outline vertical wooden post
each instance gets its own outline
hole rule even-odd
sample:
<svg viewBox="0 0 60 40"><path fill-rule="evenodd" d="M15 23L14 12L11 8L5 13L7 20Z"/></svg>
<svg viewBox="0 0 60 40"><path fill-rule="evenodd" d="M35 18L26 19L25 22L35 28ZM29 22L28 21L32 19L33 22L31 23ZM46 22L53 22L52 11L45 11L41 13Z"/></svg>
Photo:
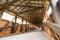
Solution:
<svg viewBox="0 0 60 40"><path fill-rule="evenodd" d="M0 20L1 18L3 13L4 12L0 11Z"/></svg>
<svg viewBox="0 0 60 40"><path fill-rule="evenodd" d="M15 33L18 27L17 24L17 12L15 18L15 22L14 33Z"/></svg>
<svg viewBox="0 0 60 40"><path fill-rule="evenodd" d="M22 32L23 28L23 19L22 19L20 27L20 32Z"/></svg>
<svg viewBox="0 0 60 40"><path fill-rule="evenodd" d="M28 31L28 27L27 22L26 20L26 28L25 26L26 29L24 30Z"/></svg>
<svg viewBox="0 0 60 40"><path fill-rule="evenodd" d="M46 13L47 9L46 11L47 1L49 0L44 0L44 8L43 12L44 10L43 14L44 12L44 17L42 18L46 18L44 20L46 19L47 21L47 17L48 17Z"/></svg>
<svg viewBox="0 0 60 40"><path fill-rule="evenodd" d="M28 31L30 31L30 25L29 27L30 23L28 23Z"/></svg>
<svg viewBox="0 0 60 40"><path fill-rule="evenodd" d="M15 21L14 25L15 25L12 29L12 33L15 33L17 29L18 28L16 24L17 18L17 12L15 15Z"/></svg>

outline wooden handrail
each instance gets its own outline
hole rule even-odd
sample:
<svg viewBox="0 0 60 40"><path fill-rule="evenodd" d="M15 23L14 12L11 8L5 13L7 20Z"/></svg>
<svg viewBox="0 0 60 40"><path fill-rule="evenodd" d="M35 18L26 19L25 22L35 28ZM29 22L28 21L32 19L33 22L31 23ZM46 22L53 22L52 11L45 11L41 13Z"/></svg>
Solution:
<svg viewBox="0 0 60 40"><path fill-rule="evenodd" d="M9 28L15 27L17 25L14 25L10 26L0 27L0 31L1 30Z"/></svg>
<svg viewBox="0 0 60 40"><path fill-rule="evenodd" d="M0 32L5 29L11 28L11 29L17 26L15 25L10 26L0 27Z"/></svg>
<svg viewBox="0 0 60 40"><path fill-rule="evenodd" d="M55 39L60 40L60 35L56 31L54 31L53 26L55 27L56 25L51 24L47 22L47 23L45 23L45 28L44 29L46 29L45 31L47 31L48 34ZM48 31L47 29L49 29ZM54 35L52 36L52 34ZM52 26L53 25L53 26ZM50 31L49 31L50 30ZM49 33L48 32L49 32ZM53 32L53 33L52 32ZM50 34L49 34L50 33Z"/></svg>

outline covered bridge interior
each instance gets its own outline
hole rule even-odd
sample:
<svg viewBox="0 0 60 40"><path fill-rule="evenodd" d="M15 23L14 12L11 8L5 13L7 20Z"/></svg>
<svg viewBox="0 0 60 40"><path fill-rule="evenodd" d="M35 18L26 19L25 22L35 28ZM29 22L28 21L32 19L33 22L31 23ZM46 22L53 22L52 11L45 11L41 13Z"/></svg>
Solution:
<svg viewBox="0 0 60 40"><path fill-rule="evenodd" d="M38 33L40 33L38 30L45 32L46 34L49 34L47 36L49 36L50 39L53 40L54 39L54 40L60 40L60 31L56 31L58 29L59 30L58 28L60 28L59 26L60 26L59 24L59 21L58 20L59 20L59 16L57 15L56 14L60 13L58 12L59 11L60 6L57 5L60 5L60 0L55 0L54 2L53 0L0 0L0 37L6 37L7 36L9 37L11 35L14 36L14 34L21 34L22 33L22 34L27 32L31 32L32 34L34 33L32 33L33 31L38 31ZM58 9L55 9L55 7ZM56 3L55 5L54 3ZM56 6L57 6L57 7ZM56 11L57 10L57 11ZM55 27L56 26L56 27ZM24 34L25 35L25 34ZM43 35L43 34L42 34ZM17 39L18 40L18 39ZM42 40L42 39L41 40Z"/></svg>

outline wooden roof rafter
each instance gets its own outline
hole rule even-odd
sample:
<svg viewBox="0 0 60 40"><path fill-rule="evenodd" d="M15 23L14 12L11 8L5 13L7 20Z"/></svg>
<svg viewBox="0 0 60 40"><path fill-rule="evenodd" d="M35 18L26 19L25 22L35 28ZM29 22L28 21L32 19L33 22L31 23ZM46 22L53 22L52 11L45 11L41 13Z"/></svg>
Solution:
<svg viewBox="0 0 60 40"><path fill-rule="evenodd" d="M36 17L39 17L38 19L36 18L37 22L40 20L40 17L39 17L41 14L44 14L42 12L46 13L44 11L47 11L45 10L45 7L46 9L49 9L44 5L44 2L47 2L43 0L43 1L42 0L19 0L17 1L17 0L14 0L4 5L8 6L9 8L6 7L6 10L13 12L14 14L18 14L18 16L20 16L23 17L24 19L27 18L26 20L29 19L30 20L30 18L26 17L27 14L26 13L28 13L28 14L33 14L34 16L31 20L33 20L33 18L35 18L35 15ZM49 4L46 4L47 6L49 6ZM29 17L32 17L28 15ZM38 11L40 11L39 13ZM35 12L37 12L36 14ZM36 15L39 15L39 16ZM37 11L37 10L39 10ZM42 10L44 10L42 11ZM34 12L34 11L36 11ZM41 10L41 11L40 11ZM43 18L42 19L43 19ZM39 19L39 20L38 19Z"/></svg>

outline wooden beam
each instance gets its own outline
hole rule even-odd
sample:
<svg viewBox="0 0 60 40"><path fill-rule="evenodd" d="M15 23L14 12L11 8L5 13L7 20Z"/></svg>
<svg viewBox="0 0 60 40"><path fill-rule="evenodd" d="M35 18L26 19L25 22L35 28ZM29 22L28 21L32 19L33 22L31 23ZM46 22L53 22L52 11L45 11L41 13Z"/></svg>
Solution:
<svg viewBox="0 0 60 40"><path fill-rule="evenodd" d="M43 9L44 13L44 18L48 17L47 16L46 11L47 1L49 0L44 0L44 11Z"/></svg>
<svg viewBox="0 0 60 40"><path fill-rule="evenodd" d="M0 14L0 20L2 16L2 15L1 11Z"/></svg>
<svg viewBox="0 0 60 40"><path fill-rule="evenodd" d="M12 28L12 33L15 33L18 27L19 26L16 26ZM16 25L17 21L16 23L17 19L17 14L15 14L15 21L14 25Z"/></svg>
<svg viewBox="0 0 60 40"><path fill-rule="evenodd" d="M9 28L15 27L17 25L14 25L10 26L0 27L0 30L3 30Z"/></svg>
<svg viewBox="0 0 60 40"><path fill-rule="evenodd" d="M21 0L12 0L14 1L7 3L9 4L13 4Z"/></svg>
<svg viewBox="0 0 60 40"><path fill-rule="evenodd" d="M14 6L25 7L34 7L41 8L41 6L37 6L27 5L14 5L10 4L10 6Z"/></svg>

